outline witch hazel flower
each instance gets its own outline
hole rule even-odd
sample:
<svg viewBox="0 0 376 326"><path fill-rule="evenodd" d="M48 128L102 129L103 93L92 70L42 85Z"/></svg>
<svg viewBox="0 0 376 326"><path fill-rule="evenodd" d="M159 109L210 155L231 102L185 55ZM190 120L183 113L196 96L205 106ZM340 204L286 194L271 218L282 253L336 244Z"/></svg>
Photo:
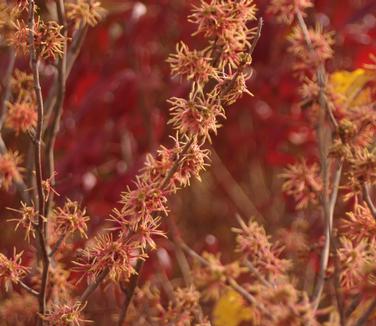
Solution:
<svg viewBox="0 0 376 326"><path fill-rule="evenodd" d="M325 33L320 25L317 25L315 29L311 28L308 29L308 37L310 44L310 48L307 47L307 41L304 33L299 26L295 26L288 38L290 44L288 51L294 55L296 59L294 66L294 70L298 73L302 73L304 77L304 72L308 71L313 75L318 67L333 56L332 44L334 44L333 33Z"/></svg>
<svg viewBox="0 0 376 326"><path fill-rule="evenodd" d="M15 131L16 135L18 135L22 132L29 132L35 128L37 121L37 114L36 109L34 103L27 101L20 101L22 102L8 103L7 102L8 110L6 117L5 126L10 129Z"/></svg>
<svg viewBox="0 0 376 326"><path fill-rule="evenodd" d="M80 208L78 202L67 199L63 207L57 207L53 212L53 217L54 229L57 235L62 236L66 236L74 233L77 231L79 232L80 236L87 239L87 223L90 219L86 214L86 210Z"/></svg>
<svg viewBox="0 0 376 326"><path fill-rule="evenodd" d="M24 169L19 165L22 163L22 159L20 155L17 151L8 151L8 152L0 156L0 187L8 190L13 183L21 181L22 179L21 173Z"/></svg>
<svg viewBox="0 0 376 326"><path fill-rule="evenodd" d="M268 8L268 12L272 14L272 15L276 17L278 22L283 23L290 25L294 20L297 11L301 12L304 18L305 16L305 10L313 6L312 0L272 0Z"/></svg>
<svg viewBox="0 0 376 326"><path fill-rule="evenodd" d="M198 88L201 92L203 90L203 86L212 78L217 79L217 71L210 63L212 59L206 55L205 51L189 50L188 46L185 43L181 42L176 45L176 54L172 54L167 60L171 67L171 71L173 75L186 78L188 80L193 82Z"/></svg>
<svg viewBox="0 0 376 326"><path fill-rule="evenodd" d="M21 205L20 209L16 209L10 208L8 209L15 212L21 217L13 219L9 219L6 221L12 222L16 222L15 230L16 230L20 227L25 230L25 238L29 243L31 235L34 239L35 237L35 226L37 225L38 219L38 214L34 206L29 206L25 203L21 201Z"/></svg>
<svg viewBox="0 0 376 326"><path fill-rule="evenodd" d="M221 126L218 122L218 117L225 118L224 110L217 99L205 98L197 95L194 99L188 100L181 98L171 98L168 102L173 106L170 110L171 114L171 119L168 121L182 134L186 134L190 136L196 136L201 137L205 140L207 139L211 142L210 133L217 134L217 130Z"/></svg>
<svg viewBox="0 0 376 326"><path fill-rule="evenodd" d="M144 259L147 257L141 250L139 242L124 240L128 238L120 235L116 240L111 233L109 233L96 237L93 244L84 250L81 251L77 261L73 262L78 266L74 269L85 274L89 282L93 282L98 278L100 274L108 269L108 275L111 280L116 282L121 281L127 281L131 275L137 273L134 267L134 263L139 259Z"/></svg>
<svg viewBox="0 0 376 326"><path fill-rule="evenodd" d="M22 279L27 274L28 268L21 264L22 260L21 259L23 252L17 253L14 249L13 258L8 258L4 255L0 253L0 284L7 292L9 289L11 284L18 284Z"/></svg>
<svg viewBox="0 0 376 326"><path fill-rule="evenodd" d="M79 302L74 303L56 304L52 304L50 308L45 315L40 317L50 326L79 326L90 321L83 318L83 311L86 305Z"/></svg>
<svg viewBox="0 0 376 326"><path fill-rule="evenodd" d="M304 159L302 161L288 166L280 176L285 180L282 186L282 190L287 193L285 194L292 196L297 202L296 209L303 209L310 205L317 205L319 200L318 195L322 188L322 182L320 176L320 170L319 166L315 163L308 165Z"/></svg>

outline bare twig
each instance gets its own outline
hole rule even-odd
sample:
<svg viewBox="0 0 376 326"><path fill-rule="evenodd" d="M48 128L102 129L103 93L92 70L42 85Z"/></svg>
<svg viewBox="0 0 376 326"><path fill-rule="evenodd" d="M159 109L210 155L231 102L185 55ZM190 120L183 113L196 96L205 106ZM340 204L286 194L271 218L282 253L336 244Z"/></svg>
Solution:
<svg viewBox="0 0 376 326"><path fill-rule="evenodd" d="M256 268L252 263L252 262L247 259L245 259L244 262L245 266L251 271L262 284L267 287L274 287L270 282L266 280L263 276Z"/></svg>
<svg viewBox="0 0 376 326"><path fill-rule="evenodd" d="M140 273L141 273L144 262L144 260L140 259L137 261L136 270L137 274L133 274L130 279L126 287L122 288L125 295L125 298L121 308L121 311L119 317L118 324L119 326L123 325L129 306L138 283Z"/></svg>
<svg viewBox="0 0 376 326"><path fill-rule="evenodd" d="M56 85L57 88L55 105L52 113L53 116L51 125L47 131L45 143L46 143L45 154L46 152L46 173L47 177L50 181L52 187L55 187L55 176L54 147L57 134L59 130L60 121L63 109L63 105L65 94L66 73L67 57L67 30L65 16L64 5L63 0L55 0L58 16L58 21L61 26L63 26L62 33L64 39L63 52L58 60L58 71ZM48 218L52 205L55 193L51 192L48 197L45 207L44 216Z"/></svg>
<svg viewBox="0 0 376 326"><path fill-rule="evenodd" d="M371 303L370 303L368 307L354 324L354 326L362 326L366 324L369 318L376 308L376 299L373 299Z"/></svg>
<svg viewBox="0 0 376 326"><path fill-rule="evenodd" d="M72 43L66 55L66 64L65 79L67 79L78 56L82 47L84 40L88 30L88 26L83 24L74 34ZM58 86L58 82L59 74L55 74L52 86L48 94L47 99L45 103L46 113L46 121L48 121L50 115L51 115L57 99Z"/></svg>
<svg viewBox="0 0 376 326"><path fill-rule="evenodd" d="M252 216L260 223L264 222L264 218L255 205L247 195L239 184L230 173L225 165L219 156L216 152L214 148L211 148L211 156L213 163L212 170L215 177L222 187L223 186L226 192L243 216L247 217Z"/></svg>
<svg viewBox="0 0 376 326"><path fill-rule="evenodd" d="M226 280L227 284L240 294L251 304L255 306L265 313L269 314L268 313L265 308L265 307L258 303L253 295L251 294L245 289L236 282L236 280L230 277L226 276ZM182 242L181 247L191 256L203 265L209 268L209 270L213 266L204 258L188 246L186 243ZM215 272L218 272L217 268Z"/></svg>
<svg viewBox="0 0 376 326"><path fill-rule="evenodd" d="M109 268L105 268L100 274L94 282L88 285L88 286L80 297L79 300L79 301L83 303L87 301L88 297L93 293L100 284L106 277L108 274L110 270Z"/></svg>
<svg viewBox="0 0 376 326"><path fill-rule="evenodd" d="M38 297L39 296L39 292L33 289L24 283L25 282L20 281L18 284L29 293L33 295Z"/></svg>
<svg viewBox="0 0 376 326"><path fill-rule="evenodd" d="M370 189L368 184L364 183L363 186L363 195L366 202L374 218L376 219L376 208L372 200L370 193Z"/></svg>
<svg viewBox="0 0 376 326"><path fill-rule="evenodd" d="M321 108L319 117L318 132L317 130L320 151L321 171L323 183L323 192L321 198L325 219L325 241L321 255L320 268L315 288L312 299L313 308L316 310L319 304L325 282L325 275L329 260L330 246L332 239L332 230L334 209L335 207L342 170L342 162L338 162L339 166L335 173L333 184L332 196L329 199L329 179L328 154L325 121L325 116L327 113L335 131L338 129L338 123L335 118L325 94L326 81L327 79L324 65L322 62L317 69L316 72L317 81L319 86L319 104ZM312 44L307 26L300 11L296 10L296 16L307 46L310 52L315 56L315 51Z"/></svg>
<svg viewBox="0 0 376 326"><path fill-rule="evenodd" d="M36 96L38 117L35 138L34 152L35 158L36 181L37 185L38 201L38 223L36 227L38 242L39 245L38 250L42 260L42 272L41 287L38 298L39 304L39 311L40 315L44 315L46 306L46 293L48 277L49 262L44 235L44 229L45 223L43 217L45 200L44 199L42 169L41 147L42 139L43 122L44 114L43 100L39 76L39 61L36 50L34 40L34 32L35 18L34 16L35 4L34 0L29 0L29 29L30 63L33 74L34 84L34 88ZM38 318L38 323L43 324L42 318Z"/></svg>
<svg viewBox="0 0 376 326"><path fill-rule="evenodd" d="M63 242L65 238L66 234L62 234L58 240L55 244L53 248L51 248L51 251L50 251L48 256L51 257L53 257L56 252L57 252Z"/></svg>
<svg viewBox="0 0 376 326"><path fill-rule="evenodd" d="M12 48L9 51L9 60L8 67L3 80L2 84L4 91L3 95L1 99L1 103L0 122L0 132L1 130L3 125L6 117L7 108L6 107L7 101L10 99L11 95L11 85L10 81L12 76L15 64L16 58L15 52Z"/></svg>

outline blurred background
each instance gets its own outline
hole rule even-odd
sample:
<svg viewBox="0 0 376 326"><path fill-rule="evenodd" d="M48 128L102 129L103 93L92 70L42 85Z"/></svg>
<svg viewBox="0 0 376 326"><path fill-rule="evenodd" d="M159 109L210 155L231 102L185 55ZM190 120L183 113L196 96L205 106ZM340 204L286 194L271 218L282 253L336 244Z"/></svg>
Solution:
<svg viewBox="0 0 376 326"><path fill-rule="evenodd" d="M155 152L159 145L170 143L169 135L174 133L167 124L169 107L166 100L173 96L185 97L189 86L171 78L166 58L175 48L176 41L182 40L192 48L204 46L200 37L191 37L194 26L186 20L195 1L167 0L128 1L102 0L103 7L107 9L107 16L98 26L89 31L81 53L69 78L61 128L56 147L58 205L65 197L82 202L91 218L89 235L93 235L103 228L112 208L117 206L121 191L131 184L143 164L146 154ZM313 238L322 232L321 219L308 211L296 213L292 202L281 191L280 171L301 156L308 158L317 156L315 138L309 126L305 111L299 106L298 84L291 71L292 59L286 51L289 28L278 24L273 17L265 13L268 1L258 0L259 15L265 18L265 25L254 55L253 76L247 84L254 97L246 95L234 105L227 109L227 117L217 137L213 137L211 163L200 182L195 180L191 186L169 199L171 212L178 224L185 240L196 250L221 251L224 261L229 261L233 255L234 237L229 228L236 225L235 213L247 219L253 216L263 223L268 232L287 246L297 245L293 233L295 227L304 227ZM336 31L335 59L328 67L329 72L337 70L353 70L368 61L369 54L376 51L376 2L372 0L315 0L315 9L307 19L311 25L318 21L328 30ZM163 239L158 241L161 249L153 253L144 270L144 280L157 264L162 264L171 278L177 272L170 243ZM0 251L11 251L15 242L19 250L28 247L21 233L14 233L13 226L5 222L8 212L2 210L0 224ZM17 198L10 193L0 193L1 207L15 207ZM43 89L48 89L51 67L43 65L41 73L44 81ZM5 134L6 141L22 148L25 139ZM101 309L93 306L91 319L101 320ZM6 70L6 60L1 60L1 71ZM313 249L311 264L315 264L317 257ZM105 296L103 291L97 291L96 296ZM39 5L48 7L48 2L42 1ZM297 226L297 219L302 223Z"/></svg>

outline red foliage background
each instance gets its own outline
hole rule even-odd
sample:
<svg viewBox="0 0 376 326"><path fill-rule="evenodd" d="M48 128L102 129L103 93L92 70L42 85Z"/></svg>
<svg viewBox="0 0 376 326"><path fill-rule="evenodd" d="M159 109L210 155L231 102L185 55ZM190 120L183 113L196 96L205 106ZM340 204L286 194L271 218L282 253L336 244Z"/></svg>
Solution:
<svg viewBox="0 0 376 326"><path fill-rule="evenodd" d="M89 235L96 233L104 224L106 218L119 199L119 194L127 185L131 185L138 170L142 167L146 153L155 151L158 145L168 143L172 130L166 125L169 107L165 99L174 96L183 96L189 87L170 77L169 67L165 61L169 53L174 51L175 43L182 40L194 47L200 47L199 40L191 36L194 27L186 21L193 1L174 0L116 1L102 1L109 14L102 23L89 32L80 56L69 78L61 128L56 148L57 168L57 192L61 194L60 201L65 197L82 202L91 217ZM254 97L246 96L227 111L227 119L212 145L221 160L213 158L213 163L204 175L202 182L194 182L191 187L170 199L171 214L176 217L185 238L195 249L220 250L226 254L233 246L233 235L228 230L234 224L236 211L248 218L257 209L265 219L267 231L273 234L280 228L289 227L295 208L282 194L278 175L283 167L302 155L308 158L316 153L315 139L304 118L305 112L298 106L297 82L291 71L291 57L286 53L288 28L277 24L274 19L265 13L268 1L258 0L259 15L265 17L265 25L254 55L254 74L248 85ZM307 20L311 23L318 19L327 28L336 32L336 58L331 64L329 71L341 69L351 70L361 66L376 49L376 18L374 14L376 7L375 0L318 0L315 5L315 14ZM2 218L0 246L11 249L14 244L14 234ZM312 238L322 230L311 215L310 220ZM1 201L11 207L13 199L1 192ZM144 277L155 264L155 257L147 262ZM168 260L163 259L170 274L174 272L173 261L169 267ZM162 239L159 243L169 251L169 243ZM49 74L47 67L42 74Z"/></svg>

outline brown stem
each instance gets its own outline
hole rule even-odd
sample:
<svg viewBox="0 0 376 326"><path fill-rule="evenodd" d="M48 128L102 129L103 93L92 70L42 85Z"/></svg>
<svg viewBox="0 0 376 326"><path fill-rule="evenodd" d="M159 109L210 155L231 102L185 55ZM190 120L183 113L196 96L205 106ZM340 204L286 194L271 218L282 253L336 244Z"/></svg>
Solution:
<svg viewBox="0 0 376 326"><path fill-rule="evenodd" d="M370 190L369 185L365 183L364 185L363 183L363 195L366 202L374 218L376 219L376 208L373 202L370 194Z"/></svg>
<svg viewBox="0 0 376 326"><path fill-rule="evenodd" d="M66 54L66 60L65 79L64 84L69 75L72 69L73 65L77 58L79 54L83 44L86 35L88 30L88 26L84 25L79 28L74 34L72 43L68 50ZM46 109L46 121L48 121L51 114L55 105L55 101L57 100L58 85L59 73L54 78L51 89L49 91L45 105Z"/></svg>
<svg viewBox="0 0 376 326"><path fill-rule="evenodd" d="M126 287L122 288L123 291L125 295L125 298L121 308L118 322L118 326L122 326L125 320L126 315L130 304L134 294L136 288L138 284L139 277L141 273L144 264L144 260L140 259L138 259L136 267L136 271L137 273L132 275Z"/></svg>
<svg viewBox="0 0 376 326"><path fill-rule="evenodd" d="M15 50L11 49L9 51L9 58L8 68L7 70L4 78L2 84L4 91L3 96L1 100L0 124L0 132L2 128L6 117L7 108L6 107L7 101L10 99L11 95L11 83L10 83L14 68L16 60Z"/></svg>
<svg viewBox="0 0 376 326"><path fill-rule="evenodd" d="M29 0L29 29L30 63L33 74L34 84L34 88L36 96L38 118L35 136L34 153L37 189L38 197L38 223L36 227L38 242L39 246L38 247L39 254L42 260L42 270L41 287L38 298L39 304L39 315L44 316L46 305L46 292L48 279L49 259L47 252L44 234L45 223L43 217L45 200L44 199L43 186L41 149L44 111L42 94L39 76L39 61L36 50L34 40L34 31L35 19L34 15L35 5L34 0ZM40 317L38 320L38 324L42 325L43 321Z"/></svg>
<svg viewBox="0 0 376 326"><path fill-rule="evenodd" d="M106 277L108 274L110 270L109 268L105 268L99 275L95 281L89 285L88 286L80 297L79 300L80 302L85 303L90 295L93 293L100 284Z"/></svg>
<svg viewBox="0 0 376 326"><path fill-rule="evenodd" d="M326 76L324 64L322 62L317 69L316 72L317 81L319 86L319 104L321 109L319 115L319 122L317 131L319 144L321 168L321 171L323 183L323 192L321 198L325 219L325 241L321 255L320 268L315 288L312 299L313 308L316 310L319 304L325 282L325 275L329 260L330 247L332 235L332 229L334 209L337 198L338 191L342 170L342 162L339 162L339 167L336 171L334 181L332 196L329 199L329 171L328 162L327 131L325 126L326 114L328 114L330 120L335 130L338 130L338 124L328 103L325 94L326 80ZM296 15L298 22L303 34L307 47L312 54L316 54L312 45L307 26L300 11L296 10Z"/></svg>
<svg viewBox="0 0 376 326"><path fill-rule="evenodd" d="M58 16L58 21L61 26L63 26L62 32L63 38L64 36L63 52L58 60L57 69L58 67L56 100L53 111L53 117L51 125L46 134L46 146L45 151L47 160L46 161L46 173L47 177L50 181L52 187L55 187L55 176L54 147L57 134L59 130L60 122L63 109L63 105L65 94L66 75L67 55L67 32L63 0L55 0ZM54 192L51 192L48 197L45 207L44 215L47 219L51 210L54 197Z"/></svg>
<svg viewBox="0 0 376 326"><path fill-rule="evenodd" d="M56 242L54 246L49 253L49 257L53 257L56 252L57 252L64 240L66 235L64 234L62 235L61 235L57 242Z"/></svg>
<svg viewBox="0 0 376 326"><path fill-rule="evenodd" d="M21 281L18 284L29 293L37 297L39 296L39 292L33 289Z"/></svg>
<svg viewBox="0 0 376 326"><path fill-rule="evenodd" d="M368 307L364 312L354 324L354 326L362 326L366 324L369 318L376 308L376 299L373 299L373 300Z"/></svg>

